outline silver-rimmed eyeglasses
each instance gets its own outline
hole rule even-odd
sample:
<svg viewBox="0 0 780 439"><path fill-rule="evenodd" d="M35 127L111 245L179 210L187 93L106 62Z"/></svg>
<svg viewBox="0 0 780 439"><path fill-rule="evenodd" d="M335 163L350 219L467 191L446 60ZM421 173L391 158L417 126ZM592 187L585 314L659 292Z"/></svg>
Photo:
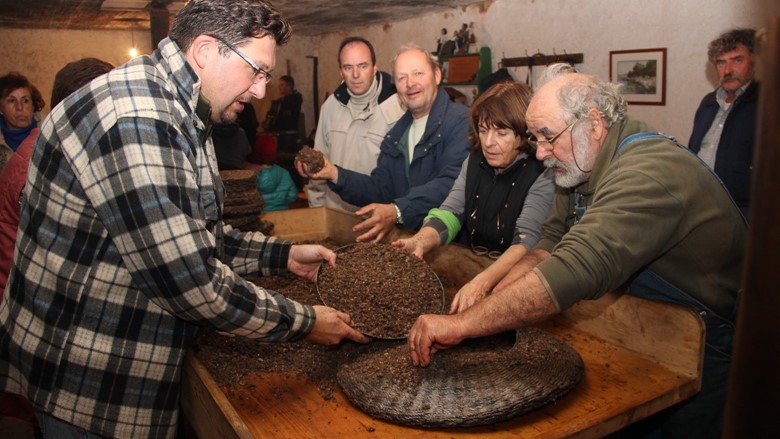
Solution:
<svg viewBox="0 0 780 439"><path fill-rule="evenodd" d="M253 75L251 79L253 83L257 83L262 80L267 84L272 79L272 75L268 72L260 67L251 60L248 56L238 49L232 45L221 38L215 36L214 38L223 44L231 50L246 62L251 67L253 71Z"/></svg>
<svg viewBox="0 0 780 439"><path fill-rule="evenodd" d="M537 139L535 135L530 132L530 130L526 130L526 134L528 138L528 142L533 148L537 148L541 145L546 144L549 146L540 146L544 149L551 152L554 148L554 144L563 134L574 126L577 122L582 119L576 119L563 130L552 138Z"/></svg>

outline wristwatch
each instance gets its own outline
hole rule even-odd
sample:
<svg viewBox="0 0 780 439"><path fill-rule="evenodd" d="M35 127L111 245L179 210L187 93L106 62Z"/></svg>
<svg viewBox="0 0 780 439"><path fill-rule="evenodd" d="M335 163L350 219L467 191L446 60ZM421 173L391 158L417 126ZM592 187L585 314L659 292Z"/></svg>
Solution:
<svg viewBox="0 0 780 439"><path fill-rule="evenodd" d="M403 221L401 211L397 204L393 203L396 213L396 224L403 224Z"/></svg>

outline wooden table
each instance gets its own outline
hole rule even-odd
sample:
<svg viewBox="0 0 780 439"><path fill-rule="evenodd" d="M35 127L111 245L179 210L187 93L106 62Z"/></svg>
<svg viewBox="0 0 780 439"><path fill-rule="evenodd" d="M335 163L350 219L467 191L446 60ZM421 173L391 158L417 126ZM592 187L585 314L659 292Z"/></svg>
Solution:
<svg viewBox="0 0 780 439"><path fill-rule="evenodd" d="M703 325L698 315L682 307L649 301L618 293L611 293L597 301L583 301L539 327L569 344L582 356L585 366L584 378L573 391L556 403L508 421L488 426L453 429L416 429L373 419L353 406L339 390L333 391L333 399L325 400L314 383L294 376L260 373L247 377L243 386L220 388L196 357L188 355L183 376L182 406L186 417L200 438L328 438L332 437L409 438L453 438L466 437L509 438L601 437L693 395L699 390L703 349ZM275 213L270 219L276 224L275 233L295 240L333 238L342 239L354 219L327 209L302 209ZM461 284L490 261L474 255L464 247L450 246L432 254L428 262L436 271L462 280L454 282ZM334 230L321 230L343 221L347 222ZM305 230L305 239L295 234L294 230ZM319 226L318 236L310 231Z"/></svg>

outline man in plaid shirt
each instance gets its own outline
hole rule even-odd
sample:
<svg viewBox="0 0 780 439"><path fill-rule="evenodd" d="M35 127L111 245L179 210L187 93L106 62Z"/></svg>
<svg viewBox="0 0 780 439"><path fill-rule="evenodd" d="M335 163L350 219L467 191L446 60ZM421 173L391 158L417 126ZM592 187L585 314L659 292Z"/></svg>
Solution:
<svg viewBox="0 0 780 439"><path fill-rule="evenodd" d="M277 12L260 0L192 0L176 15L168 38L162 40L153 55L137 58L88 84L57 106L45 120L31 160L13 268L0 314L0 388L27 396L36 409L44 437L62 437L71 430L112 437L172 437L176 434L182 361L202 325L257 341L299 341L334 345L345 338L365 343L368 339L350 327L349 316L328 307L303 305L244 281L241 276L291 272L314 281L319 262L335 263L335 254L321 246L292 245L286 241L231 229L221 223L223 190L209 133L213 122L233 122L252 96L262 98L275 61L275 48L290 39L290 24Z"/></svg>

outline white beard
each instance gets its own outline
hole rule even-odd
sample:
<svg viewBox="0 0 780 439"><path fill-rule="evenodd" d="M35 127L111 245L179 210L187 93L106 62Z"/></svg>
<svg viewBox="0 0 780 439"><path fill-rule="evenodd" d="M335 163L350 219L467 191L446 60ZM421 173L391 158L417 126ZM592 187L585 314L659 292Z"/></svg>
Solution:
<svg viewBox="0 0 780 439"><path fill-rule="evenodd" d="M564 172L554 174L554 178L556 183L559 187L568 188L574 187L588 180L592 169L592 158L587 149L588 142L587 138L579 133L572 132L573 155L582 168L591 170L585 172L581 171L573 161L571 164L566 164L551 156L543 161L544 165L549 168L555 167L563 170Z"/></svg>

